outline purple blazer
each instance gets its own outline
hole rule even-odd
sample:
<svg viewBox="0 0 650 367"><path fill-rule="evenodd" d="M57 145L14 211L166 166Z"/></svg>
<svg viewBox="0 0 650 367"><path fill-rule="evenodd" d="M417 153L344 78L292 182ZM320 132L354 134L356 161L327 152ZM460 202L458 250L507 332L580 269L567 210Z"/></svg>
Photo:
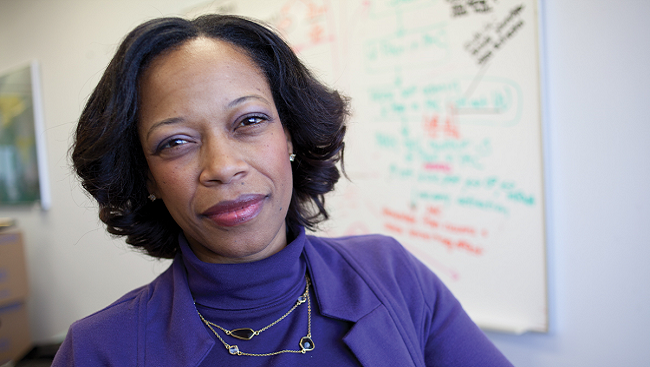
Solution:
<svg viewBox="0 0 650 367"><path fill-rule="evenodd" d="M363 366L381 367L408 366L512 366L470 319L451 293L433 273L392 238L375 235L332 239L300 235L305 238L304 253L322 315L352 322L353 326L343 340ZM130 292L108 307L73 324L53 363L53 367L68 366L199 366L210 350L218 345L197 316L189 289L185 270L179 254L169 269L149 284Z"/></svg>

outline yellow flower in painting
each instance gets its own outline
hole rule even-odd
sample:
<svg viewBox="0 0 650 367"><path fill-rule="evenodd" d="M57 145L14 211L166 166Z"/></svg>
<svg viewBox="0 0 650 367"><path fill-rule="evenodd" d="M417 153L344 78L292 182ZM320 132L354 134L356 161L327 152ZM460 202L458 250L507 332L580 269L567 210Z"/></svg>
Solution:
<svg viewBox="0 0 650 367"><path fill-rule="evenodd" d="M6 127L12 122L13 118L19 115L26 109L26 105L23 99L18 95L0 95L0 127Z"/></svg>

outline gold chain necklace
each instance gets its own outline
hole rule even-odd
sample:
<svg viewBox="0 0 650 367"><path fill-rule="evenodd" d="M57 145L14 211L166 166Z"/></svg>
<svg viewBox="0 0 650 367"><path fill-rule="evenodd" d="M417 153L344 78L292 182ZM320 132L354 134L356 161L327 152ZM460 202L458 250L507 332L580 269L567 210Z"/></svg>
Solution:
<svg viewBox="0 0 650 367"><path fill-rule="evenodd" d="M231 355L258 356L271 356L283 353L305 353L313 350L315 346L311 336L311 306L309 293L310 279L306 274L306 285L304 293L299 297L294 305L282 316L270 324L258 330L254 330L250 328L240 328L229 330L205 319L197 308L197 313L206 326L211 330L222 343ZM308 326L307 335L301 338L299 342L300 350L289 350L287 349L269 353L248 353L241 351L237 345L229 345L217 332L213 326L221 330L227 335L242 340L249 340L275 325L281 321L294 311L297 307L306 302L308 306Z"/></svg>

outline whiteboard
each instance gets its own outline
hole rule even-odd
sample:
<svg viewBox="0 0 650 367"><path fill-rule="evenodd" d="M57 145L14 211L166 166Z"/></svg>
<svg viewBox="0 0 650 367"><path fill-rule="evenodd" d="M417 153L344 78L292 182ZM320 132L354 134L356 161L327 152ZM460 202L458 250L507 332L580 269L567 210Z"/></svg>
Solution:
<svg viewBox="0 0 650 367"><path fill-rule="evenodd" d="M332 219L323 225L320 235L333 236L372 233L381 233L395 237L439 276L455 294L474 321L483 328L514 332L547 331L545 240L537 3L532 0L376 0L226 0L210 2L187 11L188 17L207 12L239 14L263 20L277 29L321 79L352 98L353 115L349 124L345 150L345 169L351 181L342 180L327 202Z"/></svg>

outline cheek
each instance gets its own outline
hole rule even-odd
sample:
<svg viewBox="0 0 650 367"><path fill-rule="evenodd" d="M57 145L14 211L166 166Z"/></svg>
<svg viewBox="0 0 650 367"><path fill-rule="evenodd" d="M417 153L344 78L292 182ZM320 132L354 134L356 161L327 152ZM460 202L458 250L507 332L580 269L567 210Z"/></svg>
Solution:
<svg viewBox="0 0 650 367"><path fill-rule="evenodd" d="M281 149L278 155L279 165L279 174L281 178L281 182L282 188L287 194L286 195L290 198L292 193L293 185L292 163L290 162L288 150L284 149Z"/></svg>
<svg viewBox="0 0 650 367"><path fill-rule="evenodd" d="M182 166L168 165L158 165L150 168L151 174L158 190L162 193L179 193L185 192L188 188L188 183L187 178L189 174L185 172Z"/></svg>

